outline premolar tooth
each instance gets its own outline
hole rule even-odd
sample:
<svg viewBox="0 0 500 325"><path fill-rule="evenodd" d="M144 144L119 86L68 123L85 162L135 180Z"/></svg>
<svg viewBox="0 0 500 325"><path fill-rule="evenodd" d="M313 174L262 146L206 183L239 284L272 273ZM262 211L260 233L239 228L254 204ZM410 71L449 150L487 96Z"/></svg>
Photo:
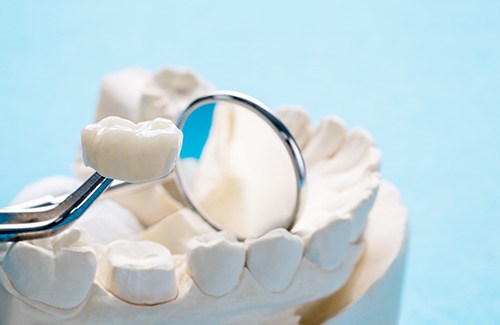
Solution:
<svg viewBox="0 0 500 325"><path fill-rule="evenodd" d="M134 238L144 230L144 228L134 215L128 210L121 206L121 205L110 200L104 200L93 204L86 212L85 217L80 219L75 225L76 228L85 230L88 234L91 242L104 245L116 240L125 238L129 239Z"/></svg>
<svg viewBox="0 0 500 325"><path fill-rule="evenodd" d="M170 253L166 248L156 243L145 241L134 241L120 240L112 243L107 247L103 255L99 261L97 276L102 285L116 296L123 300L133 304L149 305L167 302L175 298L177 294L177 289L174 262Z"/></svg>
<svg viewBox="0 0 500 325"><path fill-rule="evenodd" d="M300 148L304 149L311 136L310 121L308 115L305 113L303 108L298 106L292 106L279 108L276 113L282 120L285 125L292 134Z"/></svg>
<svg viewBox="0 0 500 325"><path fill-rule="evenodd" d="M215 230L190 209L184 208L175 212L149 228L142 234L141 239L144 240L148 240L156 242L166 247L174 254L183 254L186 252L189 241L194 237L209 233L215 233Z"/></svg>
<svg viewBox="0 0 500 325"><path fill-rule="evenodd" d="M326 270L332 270L340 266L346 254L351 234L351 223L349 220L338 218L331 221L309 234L302 234L307 242L305 250L305 256L319 267Z"/></svg>
<svg viewBox="0 0 500 325"><path fill-rule="evenodd" d="M234 289L240 281L240 277L243 271L245 262L245 250L243 244L237 242L235 237L223 232L196 237L189 242L186 257L189 274L200 289L208 295L219 297L228 293Z"/></svg>
<svg viewBox="0 0 500 325"><path fill-rule="evenodd" d="M337 118L334 117L321 120L303 151L303 155L307 166L309 167L322 160L332 157L340 147L346 136L346 128L343 121Z"/></svg>
<svg viewBox="0 0 500 325"><path fill-rule="evenodd" d="M162 185L156 184L132 193L125 193L122 195L112 198L121 205L132 212L146 228L151 226L162 220L167 216L182 208L181 204L169 195Z"/></svg>
<svg viewBox="0 0 500 325"><path fill-rule="evenodd" d="M182 133L171 121L159 118L149 121L136 124L128 120L112 116L106 118L95 124L89 125L82 130L82 140L83 158L85 165L93 168L98 171L101 175L130 182L146 182L166 176L173 168L177 160L182 142Z"/></svg>
<svg viewBox="0 0 500 325"><path fill-rule="evenodd" d="M75 307L83 302L87 296L93 283L96 270L96 255L94 249L84 245L81 241L83 233L76 229L72 229L55 238L54 242L45 240L52 249L38 246L28 242L19 242L10 246L3 261L3 269L14 287L23 295L30 299L41 302L54 307L66 309Z"/></svg>
<svg viewBox="0 0 500 325"><path fill-rule="evenodd" d="M299 265L303 255L304 246L300 237L292 234L284 229L275 229L257 239L251 239L246 241L247 249L247 258L246 263L247 267L257 281L265 288L270 291L279 292L285 289L290 283Z"/></svg>

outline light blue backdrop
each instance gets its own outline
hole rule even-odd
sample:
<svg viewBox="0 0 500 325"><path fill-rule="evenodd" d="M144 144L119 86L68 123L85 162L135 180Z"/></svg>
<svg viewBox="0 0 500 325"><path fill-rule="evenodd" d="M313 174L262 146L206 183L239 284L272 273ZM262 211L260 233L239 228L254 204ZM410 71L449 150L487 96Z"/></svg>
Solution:
<svg viewBox="0 0 500 325"><path fill-rule="evenodd" d="M45 2L1 1L0 6L0 201L3 205L26 183L51 174L68 174L78 145L80 128L92 120L101 76L105 73L136 65L155 69L164 65L189 66L219 87L243 91L255 96L272 106L285 103L306 105L315 121L327 114L340 115L351 126L361 126L370 130L384 153L383 174L399 186L411 215L411 241L402 312L402 324L492 324L500 322L500 126L500 1L382 1L326 1L322 2L220 1L73 1Z"/></svg>

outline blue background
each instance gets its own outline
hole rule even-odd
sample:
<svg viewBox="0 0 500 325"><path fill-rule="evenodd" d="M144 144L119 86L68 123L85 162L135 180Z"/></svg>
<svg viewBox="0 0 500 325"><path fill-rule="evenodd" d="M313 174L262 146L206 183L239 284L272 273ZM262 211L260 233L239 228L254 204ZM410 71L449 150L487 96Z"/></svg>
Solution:
<svg viewBox="0 0 500 325"><path fill-rule="evenodd" d="M0 7L0 145L1 204L5 204L24 184L52 174L69 174L79 141L79 129L93 119L102 74L135 65L155 69L165 65L191 67L218 87L246 92L274 107L279 104L292 103L306 105L315 121L327 114L340 115L351 126L363 126L373 134L384 154L383 174L398 185L411 214L411 241L401 318L403 324L491 324L500 322L500 235L500 117L500 1L417 1L409 2L380 0L375 2L350 1L308 2L234 1L143 1L139 2L107 1L40 2L2 1Z"/></svg>

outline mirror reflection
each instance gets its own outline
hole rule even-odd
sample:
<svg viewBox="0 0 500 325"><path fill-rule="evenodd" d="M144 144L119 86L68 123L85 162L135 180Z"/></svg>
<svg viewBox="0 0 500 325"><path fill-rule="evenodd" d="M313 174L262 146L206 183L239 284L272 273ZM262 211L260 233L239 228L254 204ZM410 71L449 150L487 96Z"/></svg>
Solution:
<svg viewBox="0 0 500 325"><path fill-rule="evenodd" d="M220 101L201 105L190 114L181 128L185 137L190 139L189 145L182 148L177 168L178 175L192 206L209 222L217 228L231 231L239 238L257 237L272 229L279 227L287 228L292 224L298 195L297 179L292 161L279 136L262 117L242 104Z"/></svg>

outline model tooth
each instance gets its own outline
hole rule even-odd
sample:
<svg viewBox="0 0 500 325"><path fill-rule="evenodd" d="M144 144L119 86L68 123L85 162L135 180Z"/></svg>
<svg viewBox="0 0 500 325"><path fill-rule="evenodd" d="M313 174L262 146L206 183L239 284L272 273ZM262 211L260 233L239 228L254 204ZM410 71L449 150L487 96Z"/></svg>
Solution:
<svg viewBox="0 0 500 325"><path fill-rule="evenodd" d="M81 181L77 180L77 179L65 176L52 176L45 178L41 179L30 184L23 188L15 197L11 203L16 204L24 202L41 198L48 195L57 196L69 193L74 191L81 185Z"/></svg>
<svg viewBox="0 0 500 325"><path fill-rule="evenodd" d="M135 122L139 122L139 106L143 88L150 77L152 73L142 68L131 68L125 70L106 75L103 79L101 85L101 90L96 117L96 122L108 116L117 116L128 119Z"/></svg>
<svg viewBox="0 0 500 325"><path fill-rule="evenodd" d="M150 227L142 234L141 239L144 240L154 241L166 247L174 254L183 254L186 252L189 241L194 237L206 234L215 233L215 230L209 225L199 216L189 209L183 208L170 215L154 225Z"/></svg>
<svg viewBox="0 0 500 325"><path fill-rule="evenodd" d="M300 148L304 149L311 136L310 122L309 118L307 114L302 107L296 106L286 107L278 108L277 114L288 129L292 134Z"/></svg>
<svg viewBox="0 0 500 325"><path fill-rule="evenodd" d="M328 174L343 172L353 167L362 159L366 152L370 148L374 146L374 144L370 134L368 134L364 129L353 129L348 135L344 143L340 149L333 158L326 161L322 161L317 167L321 169L323 173Z"/></svg>
<svg viewBox="0 0 500 325"><path fill-rule="evenodd" d="M126 193L115 197L112 199L133 213L146 228L151 226L162 220L167 216L177 211L183 207L179 202L172 198L162 185L156 184L158 185L152 185L133 193Z"/></svg>
<svg viewBox="0 0 500 325"><path fill-rule="evenodd" d="M137 241L119 240L108 245L99 261L98 267L97 278L104 287L119 298L133 304L150 305L167 302L175 298L177 294L177 289L174 262L170 253L166 248L156 243L145 241Z"/></svg>
<svg viewBox="0 0 500 325"><path fill-rule="evenodd" d="M287 288L296 272L302 258L304 249L302 239L298 236L292 234L284 229L275 229L257 239L246 240L247 252L247 258L246 263L247 267L257 281L266 289L273 292L280 292Z"/></svg>
<svg viewBox="0 0 500 325"><path fill-rule="evenodd" d="M19 242L10 246L4 258L2 266L11 283L19 293L30 299L58 308L68 309L75 307L83 302L89 294L94 278L96 270L96 253L91 247L86 246L82 240L83 234L78 230L72 229L53 240L44 240L44 247L35 245L29 242Z"/></svg>
<svg viewBox="0 0 500 325"><path fill-rule="evenodd" d="M171 120L175 120L182 109L186 107L192 100L210 91L213 87L207 82L203 80L190 70L184 69L163 68L152 75L147 81L142 89L142 95L140 101L140 118L143 120L149 120L158 117L163 117Z"/></svg>
<svg viewBox="0 0 500 325"><path fill-rule="evenodd" d="M309 234L302 234L307 243L305 250L305 257L314 263L319 267L325 270L333 270L340 266L346 254L349 243L349 239L351 235L351 222L348 220L340 218L332 220L322 227L320 227L311 233Z"/></svg>
<svg viewBox="0 0 500 325"><path fill-rule="evenodd" d="M219 297L231 292L238 284L245 265L245 250L243 244L237 242L234 237L224 232L201 236L195 238L189 242L186 256L188 273L199 288L207 295Z"/></svg>
<svg viewBox="0 0 500 325"><path fill-rule="evenodd" d="M343 121L337 118L333 117L331 118L327 118L322 120L314 131L309 141L303 151L303 156L307 166L309 167L322 160L332 157L340 147L345 139L346 135L346 129Z"/></svg>
<svg viewBox="0 0 500 325"><path fill-rule="evenodd" d="M171 172L177 160L182 142L182 132L169 120L158 118L154 120L136 124L128 120L113 116L105 118L98 123L89 125L82 130L82 140L83 158L85 165L93 168L98 171L101 175L130 182L145 182L164 177Z"/></svg>
<svg viewBox="0 0 500 325"><path fill-rule="evenodd" d="M129 239L134 238L144 230L144 228L134 215L128 210L121 206L121 205L110 200L104 200L94 204L85 212L85 216L76 222L75 227L84 230L88 233L90 242L104 245L116 240L125 238Z"/></svg>
<svg viewBox="0 0 500 325"><path fill-rule="evenodd" d="M365 196L352 210L350 218L351 220L352 226L350 238L349 237L350 242L357 242L360 238L363 232L366 227L368 216L373 206L378 193L378 186L371 191L367 192Z"/></svg>

